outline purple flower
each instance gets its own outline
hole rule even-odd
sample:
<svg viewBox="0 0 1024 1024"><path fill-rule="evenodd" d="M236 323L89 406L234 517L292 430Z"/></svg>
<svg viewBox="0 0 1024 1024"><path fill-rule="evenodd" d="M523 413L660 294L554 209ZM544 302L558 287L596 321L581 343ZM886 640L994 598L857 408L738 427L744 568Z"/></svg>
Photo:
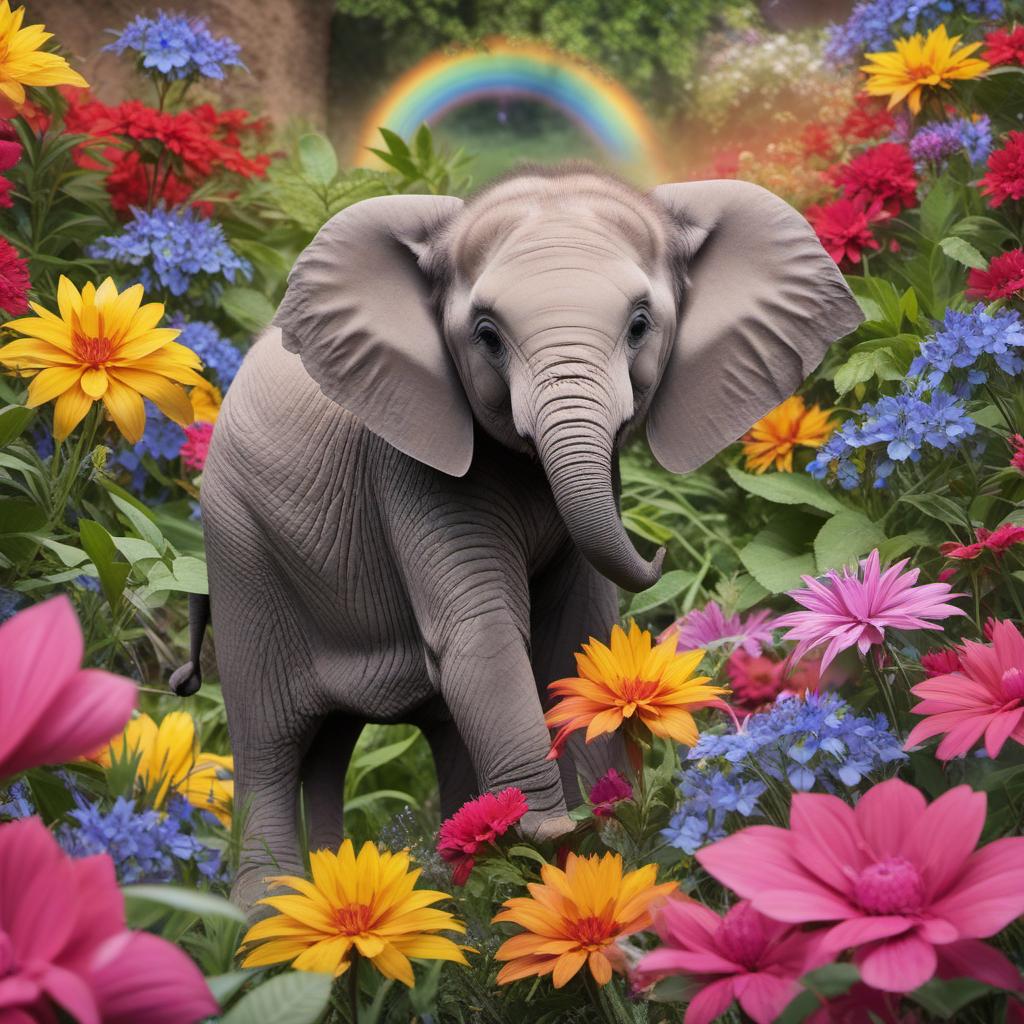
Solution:
<svg viewBox="0 0 1024 1024"><path fill-rule="evenodd" d="M589 798L595 815L601 817L609 817L613 815L615 805L621 801L630 799L633 793L631 784L612 767L606 774L596 781L589 791Z"/></svg>
<svg viewBox="0 0 1024 1024"><path fill-rule="evenodd" d="M771 646L773 623L771 610L756 611L744 619L737 613L727 618L718 604L712 600L702 610L693 610L675 621L659 635L658 642L664 641L675 634L678 651L685 651L711 647L725 643L741 647L752 656L760 656L763 646Z"/></svg>
<svg viewBox="0 0 1024 1024"><path fill-rule="evenodd" d="M156 72L172 80L203 77L222 80L225 66L243 66L239 58L240 46L227 36L216 37L209 32L204 19L159 11L155 17L136 16L119 34L116 40L104 48L120 54L127 50L136 51L141 69Z"/></svg>

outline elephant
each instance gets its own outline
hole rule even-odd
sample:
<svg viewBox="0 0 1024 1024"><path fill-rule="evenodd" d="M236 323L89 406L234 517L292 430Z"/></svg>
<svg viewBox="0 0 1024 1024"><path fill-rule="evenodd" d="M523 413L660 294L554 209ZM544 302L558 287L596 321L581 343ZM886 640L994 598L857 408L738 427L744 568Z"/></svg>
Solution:
<svg viewBox="0 0 1024 1024"><path fill-rule="evenodd" d="M566 810L580 802L579 776L591 780L621 755L612 741L576 745L554 762L543 716L547 683L574 674L573 652L591 636L606 639L618 616L617 586L638 592L657 582L664 551L647 561L633 546L619 516L618 450L642 422L653 456L670 472L685 473L707 461L788 396L863 317L840 272L800 213L760 186L733 180L662 185L646 193L598 169L577 165L517 170L469 198L404 194L367 199L335 214L298 258L272 324L252 345L219 413L200 487L211 593L193 606L191 659L171 677L175 692L188 695L200 686L200 647L210 611L235 763L236 804L245 808L244 850L233 896L246 909L263 894L264 875L302 871L296 831L300 794L306 800L310 845L335 847L342 841L344 772L364 723L413 723L422 730L434 756L444 816L478 792L517 786L529 802L521 831L542 840L571 829Z"/></svg>

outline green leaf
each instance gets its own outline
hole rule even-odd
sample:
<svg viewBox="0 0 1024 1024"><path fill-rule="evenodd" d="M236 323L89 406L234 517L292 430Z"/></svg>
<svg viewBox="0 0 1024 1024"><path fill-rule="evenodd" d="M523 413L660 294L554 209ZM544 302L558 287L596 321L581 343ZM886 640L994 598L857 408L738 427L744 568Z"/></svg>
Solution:
<svg viewBox="0 0 1024 1024"><path fill-rule="evenodd" d="M214 976L208 976L206 980L211 992L221 1007L230 1001L247 982L259 973L255 970L238 970Z"/></svg>
<svg viewBox="0 0 1024 1024"><path fill-rule="evenodd" d="M162 555L147 541L133 537L112 537L113 542L118 551L132 564L151 559L159 560Z"/></svg>
<svg viewBox="0 0 1024 1024"><path fill-rule="evenodd" d="M162 554L168 544L159 529L154 523L148 510L144 511L125 498L111 491L111 499L138 537L148 542L158 553Z"/></svg>
<svg viewBox="0 0 1024 1024"><path fill-rule="evenodd" d="M380 767L399 757L404 753L416 742L420 734L415 732L404 739L368 751L353 759L351 767L353 771L363 774Z"/></svg>
<svg viewBox="0 0 1024 1024"><path fill-rule="evenodd" d="M820 572L856 564L860 557L883 543L886 539L884 531L861 512L846 510L830 518L819 531L814 542L815 560Z"/></svg>
<svg viewBox="0 0 1024 1024"><path fill-rule="evenodd" d="M846 992L860 979L859 970L855 965L847 963L833 963L809 972L801 978L801 983L811 991L825 998L833 998Z"/></svg>
<svg viewBox="0 0 1024 1024"><path fill-rule="evenodd" d="M225 289L221 297L221 307L230 317L242 327L255 334L261 332L273 319L275 308L263 293L247 287L235 286Z"/></svg>
<svg viewBox="0 0 1024 1024"><path fill-rule="evenodd" d="M878 546L880 561L884 564L889 564L900 557L913 548L932 544L932 539L924 530L913 530L908 533L889 538Z"/></svg>
<svg viewBox="0 0 1024 1024"><path fill-rule="evenodd" d="M852 390L855 386L877 377L881 380L902 380L903 374L897 364L891 348L884 347L867 350L860 350L853 353L844 365L835 372L833 381L837 394L841 396Z"/></svg>
<svg viewBox="0 0 1024 1024"><path fill-rule="evenodd" d="M9 405L0 410L0 448L5 447L12 441L22 434L35 415L35 410L22 406Z"/></svg>
<svg viewBox="0 0 1024 1024"><path fill-rule="evenodd" d="M79 536L83 547L96 567L103 592L112 609L116 610L119 605L127 578L131 569L129 563L117 561L117 550L109 533L97 522L87 519L79 519Z"/></svg>
<svg viewBox="0 0 1024 1024"><path fill-rule="evenodd" d="M939 242L939 246L946 255L967 267L984 271L987 267L987 262L978 249L965 239L950 235Z"/></svg>
<svg viewBox="0 0 1024 1024"><path fill-rule="evenodd" d="M368 793L346 798L344 804L346 813L371 805L378 801L387 800L393 800L414 807L418 805L416 798L404 791L388 789L382 789Z"/></svg>
<svg viewBox="0 0 1024 1024"><path fill-rule="evenodd" d="M969 978L958 978L946 980L934 979L908 994L909 998L923 1007L931 1014L945 1020L952 1019L957 1012L972 1001L986 994L998 990L982 982Z"/></svg>
<svg viewBox="0 0 1024 1024"><path fill-rule="evenodd" d="M627 610L628 615L638 615L671 601L686 589L694 579L693 573L683 570L674 570L664 574L654 585L646 590L636 594L633 598Z"/></svg>
<svg viewBox="0 0 1024 1024"><path fill-rule="evenodd" d="M243 912L237 907L226 899L209 892L163 884L123 885L122 890L128 908L133 903L152 905L170 912L183 912L193 914L199 917L221 917L246 925L247 920Z"/></svg>
<svg viewBox="0 0 1024 1024"><path fill-rule="evenodd" d="M48 537L37 536L39 543L55 553L63 564L69 567L74 567L89 559L89 555L84 550L59 542Z"/></svg>
<svg viewBox="0 0 1024 1024"><path fill-rule="evenodd" d="M813 555L794 548L787 538L782 537L770 527L759 532L748 545L739 552L740 559L751 576L770 593L780 593L800 585L802 575L816 575L816 569Z"/></svg>
<svg viewBox="0 0 1024 1024"><path fill-rule="evenodd" d="M331 974L295 971L282 974L268 980L245 995L222 1019L221 1024L315 1024L328 1006L333 982Z"/></svg>
<svg viewBox="0 0 1024 1024"><path fill-rule="evenodd" d="M176 592L200 594L208 594L208 583L205 563L200 559L190 556L177 556L169 569L162 561L156 563L149 568L146 575L148 593Z"/></svg>
<svg viewBox="0 0 1024 1024"><path fill-rule="evenodd" d="M827 488L823 483L803 474L768 473L761 475L750 474L733 467L728 467L727 472L731 479L744 490L774 503L788 505L804 504L828 513L838 513L847 508Z"/></svg>
<svg viewBox="0 0 1024 1024"><path fill-rule="evenodd" d="M508 855L532 860L542 866L548 863L542 855L531 847L520 844L511 847L508 852Z"/></svg>
<svg viewBox="0 0 1024 1024"><path fill-rule="evenodd" d="M298 141L298 155L304 173L311 181L323 185L329 185L338 174L338 165L337 156L333 146L323 135L316 133L306 133Z"/></svg>
<svg viewBox="0 0 1024 1024"><path fill-rule="evenodd" d="M942 496L931 494L906 494L899 497L898 501L911 505L931 518L935 519L948 525L959 527L969 526L968 515L961 507L951 500Z"/></svg>

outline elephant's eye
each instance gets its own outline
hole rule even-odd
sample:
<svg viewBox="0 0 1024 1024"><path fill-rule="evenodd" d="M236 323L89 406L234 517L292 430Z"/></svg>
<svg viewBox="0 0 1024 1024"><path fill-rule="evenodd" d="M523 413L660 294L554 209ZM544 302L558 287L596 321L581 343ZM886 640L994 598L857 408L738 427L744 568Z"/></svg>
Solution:
<svg viewBox="0 0 1024 1024"><path fill-rule="evenodd" d="M641 344L646 336L651 326L651 323L647 313L641 310L634 314L630 322L627 333L629 342L632 346L637 346Z"/></svg>
<svg viewBox="0 0 1024 1024"><path fill-rule="evenodd" d="M475 340L484 347L488 354L493 358L499 358L504 353L504 345L496 328L488 322L484 322L477 326L475 334Z"/></svg>

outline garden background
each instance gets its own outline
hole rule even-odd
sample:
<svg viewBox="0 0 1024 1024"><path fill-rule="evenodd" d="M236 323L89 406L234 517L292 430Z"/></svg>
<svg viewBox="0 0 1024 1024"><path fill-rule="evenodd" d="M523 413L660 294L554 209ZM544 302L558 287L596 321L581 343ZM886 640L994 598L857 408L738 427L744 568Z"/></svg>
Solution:
<svg viewBox="0 0 1024 1024"><path fill-rule="evenodd" d="M394 0L169 6L1 2L0 7L0 532L0 1021L334 1021L836 1021L1024 1020L1024 838L1024 392L1024 130L1024 5L1014 0L865 0L857 5L695 0L470 3ZM212 649L201 692L182 703L165 683L187 656L187 597L207 590L198 494L219 406L253 337L270 321L295 257L331 215L366 197L403 192L467 195L518 160L591 159L637 183L737 176L768 187L802 211L847 278L865 316L793 397L700 471L678 478L657 467L641 443L622 453L622 519L642 549L668 548L663 579L648 592L622 596L624 633L595 638L578 680L563 681L551 723L583 728L608 709L638 756L595 786L571 836L547 847L521 841L517 793L488 794L441 827L430 751L412 727L367 727L346 778L346 831L356 846L314 856L311 875L253 931L227 899L246 814L232 805L231 757ZM394 926L358 919L338 877L360 878ZM682 732L657 724L667 705L692 709ZM634 708L622 686L640 677L655 693ZM438 98L461 73L457 103ZM486 78L499 61L519 78Z"/></svg>

